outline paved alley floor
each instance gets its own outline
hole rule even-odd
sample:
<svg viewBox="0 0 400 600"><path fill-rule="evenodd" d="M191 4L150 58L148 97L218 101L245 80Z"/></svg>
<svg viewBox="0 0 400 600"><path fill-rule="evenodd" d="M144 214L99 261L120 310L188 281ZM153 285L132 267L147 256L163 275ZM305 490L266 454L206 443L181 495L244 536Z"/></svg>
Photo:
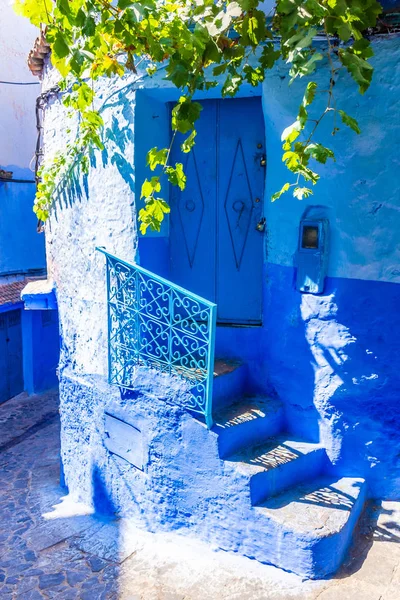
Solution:
<svg viewBox="0 0 400 600"><path fill-rule="evenodd" d="M400 503L388 502L377 504L371 503L365 513L347 562L336 577L328 581L304 581L299 577L233 554L215 551L202 543L175 535L149 534L138 530L126 522L100 520L86 507L71 503L59 486L59 428L56 391L38 396L20 395L0 406L0 599L39 600L43 598L95 600L270 600L400 600Z"/></svg>

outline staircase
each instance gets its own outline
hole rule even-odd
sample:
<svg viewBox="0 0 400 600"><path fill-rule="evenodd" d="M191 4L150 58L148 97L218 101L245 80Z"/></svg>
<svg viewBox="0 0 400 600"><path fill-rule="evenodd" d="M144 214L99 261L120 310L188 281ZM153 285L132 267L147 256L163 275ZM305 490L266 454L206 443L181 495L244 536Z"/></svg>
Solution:
<svg viewBox="0 0 400 600"><path fill-rule="evenodd" d="M358 477L339 476L333 470L323 445L295 438L286 429L283 405L275 398L248 395L247 366L237 361L214 360L217 310L216 305L135 264L130 264L98 248L106 256L107 274L109 382L143 399L143 404L135 401L129 405L130 417L145 430L149 458L141 459L140 438L136 449L139 459L131 464L146 472L146 478L133 477L132 485L149 510L157 507L152 519L162 526L184 527L225 548L308 577L323 577L337 570L347 550L366 495L366 482ZM109 476L116 488L114 500L121 513L125 510L124 499L131 510L130 495L119 487L120 476ZM149 527L146 512L136 500L132 508ZM121 455L124 459L132 449L131 432ZM184 409L179 414L169 410L167 400ZM173 383L167 376L176 376ZM153 377L158 370L159 380Z"/></svg>
<svg viewBox="0 0 400 600"><path fill-rule="evenodd" d="M215 423L212 432L218 435L218 452L228 472L241 478L249 493L252 515L251 522L246 524L246 532L252 541L243 553L256 559L308 577L321 578L336 571L342 562L351 540L354 528L362 510L366 495L366 483L362 478L334 475L325 450L322 445L293 437L285 429L284 408L278 399L261 396L246 396L246 366L237 362L217 360L215 364L213 402Z"/></svg>

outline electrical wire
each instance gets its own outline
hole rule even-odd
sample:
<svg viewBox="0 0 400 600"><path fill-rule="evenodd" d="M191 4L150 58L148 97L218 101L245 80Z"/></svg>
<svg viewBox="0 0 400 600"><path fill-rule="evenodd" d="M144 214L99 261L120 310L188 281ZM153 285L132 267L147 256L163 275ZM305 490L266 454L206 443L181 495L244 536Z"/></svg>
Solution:
<svg viewBox="0 0 400 600"><path fill-rule="evenodd" d="M0 84L9 85L15 85L19 86L30 85L40 85L40 82L16 82L4 81L0 80Z"/></svg>

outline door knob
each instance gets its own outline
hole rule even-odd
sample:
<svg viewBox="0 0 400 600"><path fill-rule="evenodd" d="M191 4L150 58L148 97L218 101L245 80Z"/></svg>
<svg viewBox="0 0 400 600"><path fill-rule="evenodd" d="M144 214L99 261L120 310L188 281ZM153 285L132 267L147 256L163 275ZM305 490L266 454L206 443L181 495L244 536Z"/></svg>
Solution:
<svg viewBox="0 0 400 600"><path fill-rule="evenodd" d="M261 233L265 231L266 222L266 218L264 217L262 217L258 222L255 228L257 231L261 232Z"/></svg>

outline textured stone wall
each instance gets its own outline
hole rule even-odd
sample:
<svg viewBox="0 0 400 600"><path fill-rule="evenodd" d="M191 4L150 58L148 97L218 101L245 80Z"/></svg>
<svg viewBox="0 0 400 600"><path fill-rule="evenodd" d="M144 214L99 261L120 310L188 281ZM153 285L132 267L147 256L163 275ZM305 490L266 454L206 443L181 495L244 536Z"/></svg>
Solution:
<svg viewBox="0 0 400 600"><path fill-rule="evenodd" d="M48 271L56 283L61 329L61 349L60 368L72 365L76 373L106 374L107 338L105 271L104 256L95 250L97 246L104 246L111 252L128 260L133 260L136 243L136 227L134 201L134 171L133 152L134 104L128 87L120 93L112 87L99 94L108 142L104 151L93 156L89 175L82 177L78 169L74 169L66 185L61 186L56 197L52 216L46 228ZM75 119L69 119L60 100L56 98L52 100L46 110L44 146L48 155L58 150L67 136L66 129L70 126L74 131ZM54 84L51 72L47 85Z"/></svg>
<svg viewBox="0 0 400 600"><path fill-rule="evenodd" d="M396 497L400 493L398 369L400 329L399 304L399 269L400 181L398 165L400 37L390 36L374 40L376 75L370 90L361 98L346 76L337 90L337 100L359 121L363 131L360 137L344 127L334 139L330 134L332 126L328 116L321 135L337 154L337 162L319 169L322 177L312 198L302 202L287 196L272 204L268 199L288 178L281 160L281 131L293 121L301 95L296 83L288 93L286 68L282 65L270 73L258 93L262 93L266 125L267 181L265 200L266 231L264 291L264 327L246 329L220 328L217 334L217 353L241 359L250 365L249 391L267 391L277 394L286 405L288 429L308 439L320 440L325 444L334 469L344 474L363 475L370 481L370 495ZM99 245L125 260L140 259L153 269L167 275L168 226L160 236L150 236L141 242L140 257L137 251L136 206L144 169L137 149L144 147L143 136L148 135L149 148L165 131L165 104L178 95L162 78L162 69L155 78L128 76L124 81L99 82L99 98L107 139L105 152L95 153L89 175L82 178L78 172L58 196L47 230L47 252L50 271L56 283L62 336L61 361L61 382L64 370L75 377L106 375L107 335L104 258L94 249ZM330 220L331 238L327 284L323 296L302 295L295 290L294 264L300 218L313 205L324 206ZM62 387L63 447L70 448L90 443L84 428L97 419L89 393L80 407L81 420L72 427L69 420L71 396L68 386ZM70 125L58 99L54 99L46 111L45 140L48 155L60 148ZM326 72L317 75L321 90L326 86ZM83 477L85 465L76 465L76 478ZM46 85L52 85L54 73L48 72ZM99 379L92 379L88 386L100 386ZM244 87L243 96L256 92ZM143 96L136 102L137 89Z"/></svg>

